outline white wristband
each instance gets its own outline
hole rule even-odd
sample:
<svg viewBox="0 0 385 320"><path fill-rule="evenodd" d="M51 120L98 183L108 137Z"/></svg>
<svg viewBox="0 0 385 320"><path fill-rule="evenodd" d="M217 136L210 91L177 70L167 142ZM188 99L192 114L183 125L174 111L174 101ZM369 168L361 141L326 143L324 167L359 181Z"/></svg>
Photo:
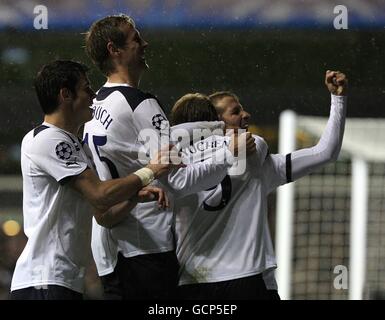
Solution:
<svg viewBox="0 0 385 320"><path fill-rule="evenodd" d="M151 183L154 179L154 172L149 168L145 168L142 168L134 172L133 174L137 175L141 180L142 181L142 185L143 187Z"/></svg>

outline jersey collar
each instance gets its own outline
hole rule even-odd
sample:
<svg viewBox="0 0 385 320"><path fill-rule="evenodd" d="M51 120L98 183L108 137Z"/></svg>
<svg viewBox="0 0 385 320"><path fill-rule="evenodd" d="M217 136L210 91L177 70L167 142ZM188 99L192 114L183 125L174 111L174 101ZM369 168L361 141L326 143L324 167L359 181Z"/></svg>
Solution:
<svg viewBox="0 0 385 320"><path fill-rule="evenodd" d="M131 87L133 86L131 86L126 83L116 83L108 82L108 81L102 86L105 87L115 87L120 86Z"/></svg>

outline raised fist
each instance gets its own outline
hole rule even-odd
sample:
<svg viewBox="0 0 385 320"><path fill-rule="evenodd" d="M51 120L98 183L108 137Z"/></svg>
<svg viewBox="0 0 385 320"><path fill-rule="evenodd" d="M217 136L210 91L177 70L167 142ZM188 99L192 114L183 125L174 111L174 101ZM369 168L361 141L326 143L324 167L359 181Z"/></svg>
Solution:
<svg viewBox="0 0 385 320"><path fill-rule="evenodd" d="M342 96L347 95L347 89L348 81L345 75L339 71L333 71L327 70L326 73L325 79L325 83L327 87L331 94L336 95Z"/></svg>

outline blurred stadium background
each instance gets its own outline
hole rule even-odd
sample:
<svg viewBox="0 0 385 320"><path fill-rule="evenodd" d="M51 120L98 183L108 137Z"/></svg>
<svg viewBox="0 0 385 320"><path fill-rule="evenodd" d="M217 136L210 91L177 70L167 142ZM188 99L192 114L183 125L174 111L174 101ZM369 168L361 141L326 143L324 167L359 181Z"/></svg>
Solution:
<svg viewBox="0 0 385 320"><path fill-rule="evenodd" d="M302 116L328 116L329 96L323 83L324 74L327 69L339 69L348 75L350 83L348 118L384 118L385 85L385 4L383 0L351 1L291 0L208 0L183 1L179 0L101 0L97 1L59 0L52 1L0 0L0 102L1 106L0 129L0 299L7 299L13 268L26 240L22 230L22 187L20 173L20 143L24 134L41 122L42 115L33 91L32 82L37 70L45 63L56 58L67 58L79 60L91 65L83 50L83 34L94 20L109 14L125 13L133 16L143 36L150 44L146 54L150 69L145 75L141 84L142 89L157 94L167 112L180 96L188 92L210 93L216 90L231 90L238 94L245 108L251 113L253 122L252 130L266 138L273 153L278 150L279 116L283 110L290 109ZM353 253L351 246L351 176L353 157L363 157L367 166L367 224L360 239L366 239L361 255L364 289L359 297L366 299L384 298L385 288L385 216L385 176L384 139L378 139L369 156L364 146L384 134L384 127L379 124L373 131L379 134L367 135L365 139L350 139L357 153L345 148L338 162L296 183L293 193L292 251L288 261L290 276L285 295L293 299L348 299L350 289L337 290L333 286L335 265L343 265L349 268ZM318 139L317 122L298 122L295 144L299 147L311 145ZM334 6L344 4L349 11L348 30L334 30ZM93 266L89 265L86 296L91 299L100 299L100 285ZM45 5L48 10L48 30L36 30L33 26L35 5ZM276 202L273 194L269 201L269 212L272 231L274 236L276 217ZM96 90L105 80L92 65L91 81ZM370 131L367 120L361 119L355 130L357 137Z"/></svg>

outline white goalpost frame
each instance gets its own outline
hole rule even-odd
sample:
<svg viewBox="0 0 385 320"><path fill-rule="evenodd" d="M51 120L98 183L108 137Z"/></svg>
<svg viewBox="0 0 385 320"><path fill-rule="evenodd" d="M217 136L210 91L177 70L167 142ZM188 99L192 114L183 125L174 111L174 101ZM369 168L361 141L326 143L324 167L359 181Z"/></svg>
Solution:
<svg viewBox="0 0 385 320"><path fill-rule="evenodd" d="M349 300L362 300L364 287L366 267L365 269L366 255L367 221L368 211L368 184L369 176L368 163L364 160L357 157L353 157L352 162L352 174L351 197L351 211L350 234L350 244L349 289Z"/></svg>
<svg viewBox="0 0 385 320"><path fill-rule="evenodd" d="M294 182L286 185L279 187L277 191L277 206L276 229L276 249L277 263L276 278L280 297L284 300L290 299L291 295L291 272L293 228L294 202ZM287 154L295 150L296 144L296 115L292 110L287 110L281 113L279 123L279 141L278 152L281 154Z"/></svg>
<svg viewBox="0 0 385 320"><path fill-rule="evenodd" d="M351 188L351 207L350 211L351 219L350 223L349 264L349 299L354 300L359 300L363 299L364 286L366 269L365 265L366 259L366 250L367 230L369 187L369 173L368 162L361 158L354 156L352 157ZM282 299L286 300L291 298L292 256L293 247L294 205L294 195L295 197L294 182L280 187L277 192L276 236L275 236L277 263L276 277L279 293ZM296 114L290 110L281 112L279 124L279 145L278 152L285 155L295 150L296 146L296 129L297 123Z"/></svg>

